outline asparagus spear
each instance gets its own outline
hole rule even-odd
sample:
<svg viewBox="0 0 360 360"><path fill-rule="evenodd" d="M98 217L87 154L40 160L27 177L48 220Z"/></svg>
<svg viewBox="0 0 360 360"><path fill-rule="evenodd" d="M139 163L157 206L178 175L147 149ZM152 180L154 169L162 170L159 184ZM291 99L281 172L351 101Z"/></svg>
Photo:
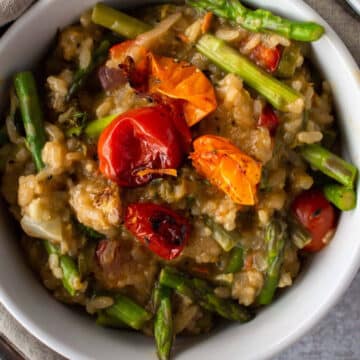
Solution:
<svg viewBox="0 0 360 360"><path fill-rule="evenodd" d="M301 56L301 51L300 46L297 45L299 44L292 44L289 46L284 48L283 52L282 53L280 62L276 71L276 76L283 78L290 78L294 75L299 63L299 60Z"/></svg>
<svg viewBox="0 0 360 360"><path fill-rule="evenodd" d="M95 137L99 136L104 129L120 114L113 114L106 117L99 119L95 120L88 124L85 129L84 132L88 137Z"/></svg>
<svg viewBox="0 0 360 360"><path fill-rule="evenodd" d="M92 16L92 21L97 24L109 29L126 38L132 39L145 32L151 29L151 26L135 18L129 16L123 13L105 5L99 2L93 9Z"/></svg>
<svg viewBox="0 0 360 360"><path fill-rule="evenodd" d="M42 160L41 153L43 147L46 139L43 122L43 117L36 85L34 77L30 71L24 71L16 74L14 78L14 84L19 103L26 134L26 138L28 146L32 154L37 170L43 169L44 165Z"/></svg>
<svg viewBox="0 0 360 360"><path fill-rule="evenodd" d="M237 0L187 0L188 4L196 8L203 10L210 11L221 17L237 23L247 30L257 32L272 31L287 38L307 42L318 40L324 34L324 28L319 24L312 22L300 22L284 19L271 13L272 12L262 9L252 10L247 8Z"/></svg>
<svg viewBox="0 0 360 360"><path fill-rule="evenodd" d="M81 277L75 262L70 256L66 255L61 255L58 249L52 244L48 241L43 241L44 245L49 255L51 254L55 254L59 256L60 267L61 267L63 274L62 281L64 287L72 297L76 294L76 289L74 286L75 282L80 282Z"/></svg>
<svg viewBox="0 0 360 360"><path fill-rule="evenodd" d="M233 73L241 77L248 85L256 90L262 95L277 109L284 112L288 112L301 113L304 106L304 101L301 95L285 84L274 78L259 68L248 59L237 51L229 46L224 41L209 34L204 34L199 40L196 46L198 51L207 57L222 69L228 72Z"/></svg>
<svg viewBox="0 0 360 360"><path fill-rule="evenodd" d="M44 168L44 164L42 160L41 153L43 147L45 143L45 134L43 122L43 117L37 91L35 80L31 72L27 72L16 73L14 80L15 89L19 100L20 108L26 134L26 139L34 160L38 172ZM74 261L72 258L66 255L60 255L59 251L48 241L43 241L44 245L49 255L53 253L59 255L60 265L63 272L63 276L62 280L64 288L73 296L77 290L74 287L74 281L81 278Z"/></svg>
<svg viewBox="0 0 360 360"><path fill-rule="evenodd" d="M102 64L106 59L108 55L108 51L111 45L110 40L103 40L93 54L92 59L90 63L86 68L82 69L81 68L76 72L72 83L66 96L66 100L69 101L72 97L85 83L89 76L94 70L98 66Z"/></svg>
<svg viewBox="0 0 360 360"><path fill-rule="evenodd" d="M309 231L301 224L295 219L291 217L290 220L290 238L291 240L297 248L301 249L303 248L312 241L312 237Z"/></svg>
<svg viewBox="0 0 360 360"><path fill-rule="evenodd" d="M128 326L122 321L116 318L112 317L108 315L103 311L101 311L98 315L96 320L96 324L97 324L104 327L119 328L128 328Z"/></svg>
<svg viewBox="0 0 360 360"><path fill-rule="evenodd" d="M316 144L311 145L306 145L301 148L300 151L305 160L310 163L311 166L344 185L349 188L353 188L355 179L357 174L357 168L321 146Z"/></svg>
<svg viewBox="0 0 360 360"><path fill-rule="evenodd" d="M211 218L207 217L205 217L204 221L207 226L212 230L212 234L217 243L221 246L223 250L227 252L231 250L239 240L239 234L235 231L229 231L225 230L223 226L214 222Z"/></svg>
<svg viewBox="0 0 360 360"><path fill-rule="evenodd" d="M226 265L224 272L225 274L234 273L239 271L242 269L244 261L244 252L242 247L239 246L235 246L231 251L229 255L229 259Z"/></svg>
<svg viewBox="0 0 360 360"><path fill-rule="evenodd" d="M199 303L200 306L211 312L214 312L227 319L242 322L250 321L253 317L252 313L246 308L229 299L224 299L217 297L214 293L213 288L208 285L205 281L195 278L190 279L183 274L172 268L166 267L161 271L159 280L161 285L166 286L173 289L180 294L186 296Z"/></svg>
<svg viewBox="0 0 360 360"><path fill-rule="evenodd" d="M324 186L323 191L326 198L331 202L338 208L343 211L346 211L354 209L356 205L356 194L354 190L338 184L329 184Z"/></svg>
<svg viewBox="0 0 360 360"><path fill-rule="evenodd" d="M171 291L168 287L159 286L155 288L156 295L155 296L158 303L157 311L155 316L154 325L154 335L156 343L157 349L158 358L161 360L169 360L174 336L173 321L172 313L171 296Z"/></svg>
<svg viewBox="0 0 360 360"><path fill-rule="evenodd" d="M282 222L278 220L273 220L268 226L266 230L265 237L265 241L267 245L267 260L268 266L264 285L258 297L257 302L262 305L269 304L272 300L279 282L281 266L283 262L283 256L286 239L286 225Z"/></svg>
<svg viewBox="0 0 360 360"><path fill-rule="evenodd" d="M122 295L116 295L114 298L115 303L110 307L104 310L105 314L118 321L120 321L132 328L138 330L142 328L146 322L150 320L152 316L150 313L143 308L127 297Z"/></svg>
<svg viewBox="0 0 360 360"><path fill-rule="evenodd" d="M98 137L101 133L119 114L113 114L107 116L103 118L97 119L89 123L84 129L81 127L74 127L68 130L66 134L69 136L75 135L79 136L83 132L86 136L90 138L93 137Z"/></svg>

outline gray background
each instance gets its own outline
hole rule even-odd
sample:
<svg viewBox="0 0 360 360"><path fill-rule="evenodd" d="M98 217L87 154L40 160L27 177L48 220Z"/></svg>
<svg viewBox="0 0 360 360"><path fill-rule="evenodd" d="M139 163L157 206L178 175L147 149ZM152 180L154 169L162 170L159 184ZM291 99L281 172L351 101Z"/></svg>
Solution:
<svg viewBox="0 0 360 360"><path fill-rule="evenodd" d="M275 358L275 360L356 360L360 359L360 272L337 306L307 335L297 343ZM360 19L351 12L347 6L345 0L304 0L315 9L328 21L343 40L360 65ZM0 334L14 344L25 357L30 360L63 360L63 358L55 353L35 339L20 326L6 311L0 303ZM0 359L5 359L5 355L0 352Z"/></svg>

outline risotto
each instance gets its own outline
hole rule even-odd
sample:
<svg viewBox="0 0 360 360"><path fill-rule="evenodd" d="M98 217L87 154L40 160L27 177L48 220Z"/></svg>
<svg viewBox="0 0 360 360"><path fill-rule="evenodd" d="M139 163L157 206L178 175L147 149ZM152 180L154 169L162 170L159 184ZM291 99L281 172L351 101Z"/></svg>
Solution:
<svg viewBox="0 0 360 360"><path fill-rule="evenodd" d="M279 17L263 9L250 10L237 1L188 1L186 5L166 4L140 8L126 14L100 3L82 15L79 22L60 30L47 56L33 74L27 71L16 74L9 92L10 103L0 135L1 190L11 212L22 228L22 242L27 258L53 296L61 302L79 305L102 326L138 330L155 337L159 359L168 359L174 338L179 334L198 334L209 331L222 318L243 323L251 320L258 310L276 300L281 289L292 285L301 268L302 258L325 247L334 234L339 212L354 209L356 202L354 183L358 170L336 154L338 133L333 113L330 88L309 61L310 43L320 38L324 30L319 24L294 22Z"/></svg>

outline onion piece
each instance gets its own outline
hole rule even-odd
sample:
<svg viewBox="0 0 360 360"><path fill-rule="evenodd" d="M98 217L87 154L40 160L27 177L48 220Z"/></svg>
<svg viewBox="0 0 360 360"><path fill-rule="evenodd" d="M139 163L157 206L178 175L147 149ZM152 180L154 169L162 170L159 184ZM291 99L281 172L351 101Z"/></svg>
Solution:
<svg viewBox="0 0 360 360"><path fill-rule="evenodd" d="M182 13L176 13L169 16L158 24L158 25L151 30L140 35L135 39L133 45L128 50L126 55L132 57L136 64L138 61L141 57L143 47L148 50L152 49L158 45L160 38L164 36L175 23L182 17Z"/></svg>
<svg viewBox="0 0 360 360"><path fill-rule="evenodd" d="M151 30L140 35L135 39L135 43L139 46L142 46L148 49L148 50L154 47L158 42L159 38L165 35L172 26L181 18L182 14L180 13L176 13L169 16L158 24L158 25Z"/></svg>
<svg viewBox="0 0 360 360"><path fill-rule="evenodd" d="M38 238L51 241L51 242L60 243L63 241L62 226L61 218L57 217L48 221L42 221L40 222L35 220L28 215L24 215L20 222L21 226L25 233L31 237Z"/></svg>

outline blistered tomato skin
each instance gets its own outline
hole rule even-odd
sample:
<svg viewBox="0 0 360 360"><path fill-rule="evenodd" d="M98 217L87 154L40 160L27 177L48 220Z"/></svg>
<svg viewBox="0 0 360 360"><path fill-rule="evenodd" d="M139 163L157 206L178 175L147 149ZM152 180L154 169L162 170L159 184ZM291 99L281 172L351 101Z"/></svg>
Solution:
<svg viewBox="0 0 360 360"><path fill-rule="evenodd" d="M154 176L150 174L142 176L137 175L138 172L145 169L177 169L181 164L185 156L184 142L189 141L190 135L185 141L183 133L185 126L179 130L177 123L179 120L174 121L174 114L168 106L162 105L155 105L157 106L143 108L129 111L115 119L102 133L98 143L99 167L104 176L116 182L119 186L128 187L134 187L143 185L150 181Z"/></svg>
<svg viewBox="0 0 360 360"><path fill-rule="evenodd" d="M327 245L326 240L328 234L335 229L337 217L336 211L329 201L325 197L320 189L311 189L300 194L294 201L292 205L292 212L298 220L310 233L312 237L312 241L307 245L302 249L309 252L317 252Z"/></svg>
<svg viewBox="0 0 360 360"><path fill-rule="evenodd" d="M179 256L186 245L189 237L191 228L186 218L170 209L166 207L155 204L147 203L141 203L137 204L132 204L128 206L125 215L125 226L138 240L147 246L153 252L160 257L166 260L172 260Z"/></svg>

